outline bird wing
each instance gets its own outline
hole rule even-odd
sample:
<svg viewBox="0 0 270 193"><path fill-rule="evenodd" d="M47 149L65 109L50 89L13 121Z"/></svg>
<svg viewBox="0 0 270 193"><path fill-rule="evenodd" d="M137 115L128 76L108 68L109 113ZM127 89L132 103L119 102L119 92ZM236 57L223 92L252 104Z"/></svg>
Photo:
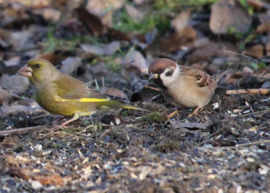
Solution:
<svg viewBox="0 0 270 193"><path fill-rule="evenodd" d="M74 100L78 102L101 102L108 101L109 97L102 93L98 91L89 88L82 82L72 77L62 74L61 78L59 78L53 82L57 90L57 100L63 100L67 101Z"/></svg>
<svg viewBox="0 0 270 193"><path fill-rule="evenodd" d="M187 76L194 77L196 81L198 86L201 87L208 86L213 83L213 81L212 77L208 74L200 70L193 67L185 66L181 66L181 74Z"/></svg>

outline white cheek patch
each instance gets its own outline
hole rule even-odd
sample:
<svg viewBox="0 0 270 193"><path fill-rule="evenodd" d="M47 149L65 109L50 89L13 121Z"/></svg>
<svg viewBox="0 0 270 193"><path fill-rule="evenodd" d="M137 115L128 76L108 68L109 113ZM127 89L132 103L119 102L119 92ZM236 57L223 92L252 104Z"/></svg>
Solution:
<svg viewBox="0 0 270 193"><path fill-rule="evenodd" d="M173 74L170 76L166 76L166 73L172 70L172 69L167 68L160 76L162 81L164 85L164 86L169 87L178 77L179 73L179 69L178 66L175 70L174 68Z"/></svg>

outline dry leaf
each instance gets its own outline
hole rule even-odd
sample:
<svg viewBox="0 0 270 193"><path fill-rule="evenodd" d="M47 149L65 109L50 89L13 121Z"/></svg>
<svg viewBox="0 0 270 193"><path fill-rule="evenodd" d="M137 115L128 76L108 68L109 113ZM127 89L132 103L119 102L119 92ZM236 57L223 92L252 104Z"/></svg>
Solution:
<svg viewBox="0 0 270 193"><path fill-rule="evenodd" d="M199 47L196 49L191 53L187 55L187 59L189 62L190 63L195 63L205 61L209 61L212 57L217 56L230 56L231 54L223 51L226 50L234 51L236 50L234 46L232 44L228 43L219 43L209 42L209 43L201 47Z"/></svg>
<svg viewBox="0 0 270 193"><path fill-rule="evenodd" d="M89 44L81 44L82 49L88 54L103 55L112 55L116 53L120 48L120 42L118 41L114 41L106 45L104 44L95 45Z"/></svg>
<svg viewBox="0 0 270 193"><path fill-rule="evenodd" d="M248 14L247 10L236 1L232 0L219 0L219 1L213 4L210 19L210 28L213 33L218 34L226 34L230 28L235 30L236 32L245 33L248 31L251 25L252 19L250 15Z"/></svg>
<svg viewBox="0 0 270 193"><path fill-rule="evenodd" d="M82 64L81 59L77 57L70 57L66 58L63 62L62 60L62 65L60 69L61 72L67 74L72 75Z"/></svg>
<svg viewBox="0 0 270 193"><path fill-rule="evenodd" d="M126 99L128 98L126 94L120 90L116 88L106 88L102 91L109 95L121 98Z"/></svg>
<svg viewBox="0 0 270 193"><path fill-rule="evenodd" d="M243 52L243 54L248 55L252 57L254 57L259 59L263 57L264 55L264 46L260 44L255 44L257 45L254 45L245 49Z"/></svg>
<svg viewBox="0 0 270 193"><path fill-rule="evenodd" d="M134 7L131 6L127 4L125 6L126 11L128 14L134 21L139 22L144 16L144 14Z"/></svg>
<svg viewBox="0 0 270 193"><path fill-rule="evenodd" d="M163 54L172 52L177 51L184 47L188 47L192 45L192 43L196 40L197 36L196 30L193 28L188 26L183 29L183 30L176 32L172 34L166 38L159 40L161 39L157 39L146 48L146 51L148 54L155 55Z"/></svg>
<svg viewBox="0 0 270 193"><path fill-rule="evenodd" d="M30 84L28 79L22 76L18 75L7 75L5 74L1 77L0 82L0 86L7 89L8 90L15 93L23 93L29 87L29 83Z"/></svg>
<svg viewBox="0 0 270 193"><path fill-rule="evenodd" d="M171 22L171 26L176 30L174 31L179 31L183 29L187 26L188 26L188 22L190 18L190 12L184 12L186 11L179 13Z"/></svg>
<svg viewBox="0 0 270 193"><path fill-rule="evenodd" d="M127 73L128 74L132 71L139 75L144 74L148 74L148 66L144 57L141 53L135 50L131 49L126 55L123 60L122 64L124 68L124 73L126 77L128 77Z"/></svg>
<svg viewBox="0 0 270 193"><path fill-rule="evenodd" d="M82 23L86 26L89 31L93 33L94 36L99 36L105 33L106 28L103 25L100 19L100 18L93 14L89 12L84 8L83 7L79 7L74 10L77 15L78 19L82 21Z"/></svg>

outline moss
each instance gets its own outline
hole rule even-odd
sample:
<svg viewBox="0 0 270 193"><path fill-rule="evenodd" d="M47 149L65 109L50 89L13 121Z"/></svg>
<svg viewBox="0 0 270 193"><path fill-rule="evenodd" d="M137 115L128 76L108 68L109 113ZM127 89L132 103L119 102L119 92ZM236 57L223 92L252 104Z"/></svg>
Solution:
<svg viewBox="0 0 270 193"><path fill-rule="evenodd" d="M172 151L178 150L182 149L179 147L181 147L181 143L179 141L173 140L169 140L169 139L165 141L160 144L155 145L154 150L165 153Z"/></svg>
<svg viewBox="0 0 270 193"><path fill-rule="evenodd" d="M150 113L144 117L143 121L148 122L155 122L159 123L167 120L167 115L166 117L163 113L157 112L154 112Z"/></svg>

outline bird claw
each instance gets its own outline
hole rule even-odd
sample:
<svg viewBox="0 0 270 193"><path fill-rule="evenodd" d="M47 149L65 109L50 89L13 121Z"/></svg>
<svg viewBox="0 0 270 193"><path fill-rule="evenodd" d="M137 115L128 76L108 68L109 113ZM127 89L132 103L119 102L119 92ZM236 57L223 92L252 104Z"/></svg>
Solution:
<svg viewBox="0 0 270 193"><path fill-rule="evenodd" d="M197 115L199 110L201 109L201 107L197 107L192 113L188 115L188 118L191 118Z"/></svg>
<svg viewBox="0 0 270 193"><path fill-rule="evenodd" d="M167 116L167 121L168 121L172 118L177 115L179 111L177 110L174 111Z"/></svg>

